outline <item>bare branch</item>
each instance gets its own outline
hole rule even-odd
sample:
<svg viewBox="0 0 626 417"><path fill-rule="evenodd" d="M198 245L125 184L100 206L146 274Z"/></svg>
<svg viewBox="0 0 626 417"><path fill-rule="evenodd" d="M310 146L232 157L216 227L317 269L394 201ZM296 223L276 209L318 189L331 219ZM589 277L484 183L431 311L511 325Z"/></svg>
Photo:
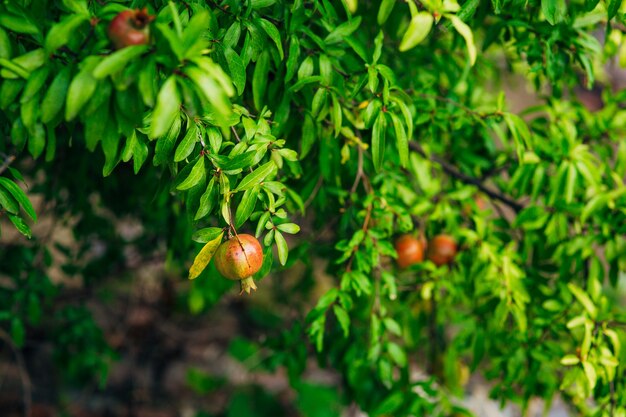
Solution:
<svg viewBox="0 0 626 417"><path fill-rule="evenodd" d="M456 167L437 155L432 154L428 156L419 143L415 142L410 142L409 145L411 149L441 166L445 172L465 183L474 185L491 198L499 201L510 207L516 212L521 211L524 207L523 205L504 194L485 185L480 179L472 177L461 172Z"/></svg>

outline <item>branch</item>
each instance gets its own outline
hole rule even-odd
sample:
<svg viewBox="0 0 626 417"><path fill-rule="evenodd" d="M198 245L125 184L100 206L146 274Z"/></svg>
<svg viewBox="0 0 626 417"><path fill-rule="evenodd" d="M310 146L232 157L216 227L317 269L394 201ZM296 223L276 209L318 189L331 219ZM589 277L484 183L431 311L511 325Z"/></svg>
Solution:
<svg viewBox="0 0 626 417"><path fill-rule="evenodd" d="M16 158L14 155L8 155L5 160L0 167L0 174L2 174L11 164Z"/></svg>
<svg viewBox="0 0 626 417"><path fill-rule="evenodd" d="M499 201L510 207L516 212L521 211L524 207L523 205L498 191L494 190L487 186L479 179L472 177L461 172L454 166L439 156L432 154L429 157L419 143L415 142L409 142L410 148L424 157L427 158L441 166L445 172L465 183L473 185L480 189L485 194L491 198Z"/></svg>

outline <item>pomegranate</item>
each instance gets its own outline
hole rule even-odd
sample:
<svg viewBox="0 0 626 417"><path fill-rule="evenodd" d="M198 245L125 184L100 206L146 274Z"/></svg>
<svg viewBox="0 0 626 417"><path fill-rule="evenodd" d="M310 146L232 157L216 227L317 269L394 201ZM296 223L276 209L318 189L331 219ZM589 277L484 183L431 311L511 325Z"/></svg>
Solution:
<svg viewBox="0 0 626 417"><path fill-rule="evenodd" d="M395 241L395 248L398 255L396 262L400 268L406 268L414 264L422 262L424 257L424 243L423 241L409 234L403 234Z"/></svg>
<svg viewBox="0 0 626 417"><path fill-rule="evenodd" d="M432 261L435 265L439 266L450 263L456 255L457 251L457 244L453 237L445 234L441 234L436 236L429 242L427 254L428 259Z"/></svg>
<svg viewBox="0 0 626 417"><path fill-rule="evenodd" d="M117 50L127 46L147 44L150 36L150 30L149 25L156 17L152 15L149 15L146 8L141 9L121 11L109 24L107 32L109 37Z"/></svg>
<svg viewBox="0 0 626 417"><path fill-rule="evenodd" d="M222 243L215 252L214 259L215 265L220 274L229 279L240 281L241 287L241 293L245 292L249 294L251 290L256 290L256 286L252 277L255 273L259 271L263 263L263 251L259 242L254 236L247 234L239 234Z"/></svg>

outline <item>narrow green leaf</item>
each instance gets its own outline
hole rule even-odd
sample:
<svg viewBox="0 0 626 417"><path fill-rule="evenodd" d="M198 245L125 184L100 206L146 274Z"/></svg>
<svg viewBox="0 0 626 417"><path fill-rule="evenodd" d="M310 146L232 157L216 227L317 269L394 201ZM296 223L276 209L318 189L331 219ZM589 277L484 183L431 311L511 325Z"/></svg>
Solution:
<svg viewBox="0 0 626 417"><path fill-rule="evenodd" d="M567 10L567 6L565 0L541 0L541 8L543 13L547 20L551 25L555 25L564 21Z"/></svg>
<svg viewBox="0 0 626 417"><path fill-rule="evenodd" d="M16 215L11 214L7 213L7 215L9 219L20 233L30 239L32 237L32 233L30 227L25 223L23 219Z"/></svg>
<svg viewBox="0 0 626 417"><path fill-rule="evenodd" d="M347 37L356 31L360 25L362 19L360 15L351 19L346 22L342 23L338 26L324 39L324 43L328 45L338 43L343 41L343 39Z"/></svg>
<svg viewBox="0 0 626 417"><path fill-rule="evenodd" d="M409 150L408 139L403 125L398 116L392 113L389 113L392 119L393 124L396 137L396 144L399 154L402 167L406 168L408 165Z"/></svg>
<svg viewBox="0 0 626 417"><path fill-rule="evenodd" d="M579 287L575 284L570 282L567 285L570 291L582 305L589 314L592 319L595 319L597 315L597 309L596 307L586 292Z"/></svg>
<svg viewBox="0 0 626 417"><path fill-rule="evenodd" d="M372 157L374 164L375 169L379 172L382 168L384 160L385 144L386 126L386 122L385 113L380 112L376 119L372 131Z"/></svg>
<svg viewBox="0 0 626 417"><path fill-rule="evenodd" d="M200 199L200 203L194 219L196 221L210 214L215 205L217 198L217 194L218 190L215 186L215 179L216 178L212 177L208 185L206 190Z"/></svg>
<svg viewBox="0 0 626 417"><path fill-rule="evenodd" d="M41 104L41 119L43 123L48 123L55 119L61 111L66 100L66 95L71 77L71 67L64 67L55 77L52 82L45 95Z"/></svg>
<svg viewBox="0 0 626 417"><path fill-rule="evenodd" d="M185 159L192 153L195 146L198 140L198 128L195 122L192 122L183 139L177 147L175 152L174 159L175 162L179 162Z"/></svg>
<svg viewBox="0 0 626 417"><path fill-rule="evenodd" d="M276 164L272 161L270 161L265 164L259 167L242 179L238 185L236 191L243 191L253 187L254 186L261 183L262 181L276 170Z"/></svg>
<svg viewBox="0 0 626 417"><path fill-rule="evenodd" d="M35 221L37 221L37 217L34 209L30 201L22 189L9 179L4 177L0 177L0 186L4 187L22 207L29 217Z"/></svg>
<svg viewBox="0 0 626 417"><path fill-rule="evenodd" d="M186 190L193 187L197 184L206 176L205 161L204 156L201 156L194 165L191 171L184 181L176 187L179 190Z"/></svg>
<svg viewBox="0 0 626 417"><path fill-rule="evenodd" d="M46 36L45 43L46 53L51 54L59 48L67 44L70 40L72 36L78 34L78 28L85 22L89 20L89 14L73 14L67 16L58 23L52 26L52 27Z"/></svg>
<svg viewBox="0 0 626 417"><path fill-rule="evenodd" d="M259 186L256 186L245 191L239 204L236 211L235 218L235 224L237 228L238 228L245 223L253 212L256 205L257 200L259 193Z"/></svg>
<svg viewBox="0 0 626 417"><path fill-rule="evenodd" d="M196 242L201 243L206 243L211 241L215 239L223 232L223 228L213 227L206 228L200 229L193 233L191 239Z"/></svg>
<svg viewBox="0 0 626 417"><path fill-rule="evenodd" d="M0 188L0 206L9 213L14 214L19 214L19 204L15 199L8 191L1 187Z"/></svg>
<svg viewBox="0 0 626 417"><path fill-rule="evenodd" d="M452 24L458 33L465 39L468 52L470 65L474 65L476 60L477 54L476 46L475 46L473 34L470 27L465 23L461 19L454 15L450 15L449 18Z"/></svg>
<svg viewBox="0 0 626 417"><path fill-rule="evenodd" d="M407 359L406 354L402 348L397 344L393 342L388 342L386 346L387 351L391 359L400 367L405 367L407 363Z"/></svg>
<svg viewBox="0 0 626 417"><path fill-rule="evenodd" d="M576 182L578 175L577 169L573 163L569 163L568 166L566 181L565 186L565 202L570 203L573 201L575 189Z"/></svg>
<svg viewBox="0 0 626 417"><path fill-rule="evenodd" d="M295 234L299 232L301 227L294 223L284 223L276 226L281 231L285 233L291 234Z"/></svg>
<svg viewBox="0 0 626 417"><path fill-rule="evenodd" d="M146 52L148 49L148 45L132 45L116 51L102 60L93 71L93 76L97 79L102 79L108 76L116 73L122 70L128 62Z"/></svg>
<svg viewBox="0 0 626 417"><path fill-rule="evenodd" d="M275 44L278 50L281 61L284 59L284 53L281 40L279 31L274 24L263 18L260 18L255 21L265 32Z"/></svg>
<svg viewBox="0 0 626 417"><path fill-rule="evenodd" d="M427 12L418 12L412 19L407 30L402 39L399 48L401 52L407 51L413 48L423 41L427 37L431 30L434 20L432 15Z"/></svg>
<svg viewBox="0 0 626 417"><path fill-rule="evenodd" d="M575 355L572 354L568 354L561 358L560 362L562 365L569 366L576 365L580 363L580 359Z"/></svg>
<svg viewBox="0 0 626 417"><path fill-rule="evenodd" d="M244 91L246 83L246 69L243 62L242 58L232 49L228 47L224 48L224 52L228 66L229 71L234 85L237 90L238 95L242 95Z"/></svg>
<svg viewBox="0 0 626 417"><path fill-rule="evenodd" d="M176 85L176 80L174 75L167 79L161 88L157 97L157 102L151 119L152 121L150 136L153 139L161 137L165 135L173 124L175 119L179 116L181 101L180 95Z"/></svg>
<svg viewBox="0 0 626 417"><path fill-rule="evenodd" d="M283 236L279 231L275 231L274 237L276 245L280 264L284 266L286 264L288 257L288 246L286 241Z"/></svg>
<svg viewBox="0 0 626 417"><path fill-rule="evenodd" d="M337 304L333 304L333 311L344 333L344 337L348 337L350 328L350 318L348 314L344 308Z"/></svg>
<svg viewBox="0 0 626 417"><path fill-rule="evenodd" d="M88 57L83 62L83 67L77 75L72 80L67 91L66 100L65 120L69 121L75 118L94 93L98 85L97 81L92 74L93 69L97 66L100 61L100 57Z"/></svg>
<svg viewBox="0 0 626 417"><path fill-rule="evenodd" d="M379 8L377 16L377 21L379 25L383 25L387 20L392 11L395 4L396 0L382 0L380 5Z"/></svg>
<svg viewBox="0 0 626 417"><path fill-rule="evenodd" d="M264 103L263 99L267 88L270 59L269 51L264 51L259 57L256 63L253 75L252 87L253 93L253 98L256 109L260 111L262 108Z"/></svg>

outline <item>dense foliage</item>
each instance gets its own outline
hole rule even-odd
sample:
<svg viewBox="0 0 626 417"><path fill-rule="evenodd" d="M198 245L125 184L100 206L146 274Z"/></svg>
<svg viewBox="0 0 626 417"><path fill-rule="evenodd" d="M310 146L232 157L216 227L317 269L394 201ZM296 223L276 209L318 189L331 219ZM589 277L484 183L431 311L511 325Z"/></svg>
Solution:
<svg viewBox="0 0 626 417"><path fill-rule="evenodd" d="M492 397L526 407L533 397L550 401L558 394L580 415L626 416L625 337L626 313L618 287L626 266L626 192L625 91L603 90L601 109L590 109L577 100L575 92L609 82L604 66L609 60L626 61L625 9L618 0L443 1L283 0L159 1L16 0L0 4L0 127L5 140L0 143L0 215L27 237L38 214L26 195L43 194L42 211L60 218L79 217L73 228L78 245L66 265L90 287L110 270L125 245L100 207L138 216L146 226L142 251L166 239L168 266L182 277L194 258L188 304L193 313L205 312L231 286L208 263L219 242L241 230L257 236L264 246L264 263L254 277L259 280L277 269L303 263L306 273L284 298L299 318L271 330L269 367L285 367L295 388L311 354L342 375L344 401L354 401L370 415L463 415L457 400L471 372L493 381ZM65 302L54 308L60 290L48 280L49 244L38 237L0 245L0 321L20 347L27 328L43 324L59 348L59 359L71 378L84 378L95 371L105 380L107 361L113 356L85 308ZM394 238L406 232L431 238L442 233L457 239L459 252L451 263L438 266L428 260L400 270L395 263ZM146 7L149 42L114 48L107 26L121 11ZM502 78L511 73L516 83L530 80L538 100L520 114L511 113ZM301 301L317 279L321 259L335 283L310 309ZM109 244L106 258L90 256L94 234ZM257 292L271 290L260 280Z"/></svg>

